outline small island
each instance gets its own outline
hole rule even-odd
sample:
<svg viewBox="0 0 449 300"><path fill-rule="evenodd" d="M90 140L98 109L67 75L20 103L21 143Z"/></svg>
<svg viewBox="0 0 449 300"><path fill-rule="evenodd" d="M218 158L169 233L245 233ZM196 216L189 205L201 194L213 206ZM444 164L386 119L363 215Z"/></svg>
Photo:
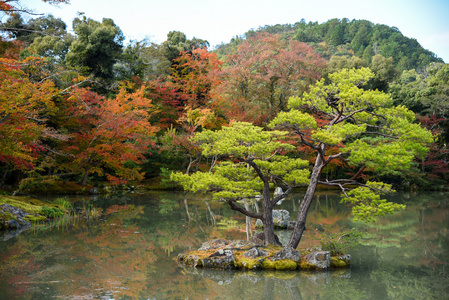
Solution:
<svg viewBox="0 0 449 300"><path fill-rule="evenodd" d="M221 239L216 239L202 244L198 250L179 254L177 258L179 263L186 266L219 269L266 270L324 270L329 269L344 268L350 265L350 254L331 256L329 251L311 251L307 250L302 253L296 249L270 245L265 246L256 244L250 241L232 241Z"/></svg>

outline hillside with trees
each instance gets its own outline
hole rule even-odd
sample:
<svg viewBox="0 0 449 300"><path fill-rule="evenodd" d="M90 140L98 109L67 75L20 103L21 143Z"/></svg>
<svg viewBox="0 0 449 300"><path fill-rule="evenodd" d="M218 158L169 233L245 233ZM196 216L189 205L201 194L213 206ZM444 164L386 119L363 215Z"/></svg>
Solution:
<svg viewBox="0 0 449 300"><path fill-rule="evenodd" d="M428 65L433 62L443 63L443 60L430 51L425 49L418 43L416 39L405 37L398 28L380 24L375 24L366 20L350 20L346 18L342 19L332 19L326 22L320 24L317 22L307 22L303 19L295 24L288 24L268 26L261 27L256 30L251 30L245 33L243 37L247 38L260 32L264 32L272 34L281 34L283 38L295 40L306 43L311 46L314 50L324 58L330 60L333 56L349 58L354 57L360 58L366 64L370 64L374 56L381 55L386 58L392 58L392 62L395 68L400 72L405 70L416 69L421 70ZM229 45L225 43L218 48L218 52L222 52L219 48L224 48L224 52L228 51ZM238 37L229 43L232 44L238 42Z"/></svg>

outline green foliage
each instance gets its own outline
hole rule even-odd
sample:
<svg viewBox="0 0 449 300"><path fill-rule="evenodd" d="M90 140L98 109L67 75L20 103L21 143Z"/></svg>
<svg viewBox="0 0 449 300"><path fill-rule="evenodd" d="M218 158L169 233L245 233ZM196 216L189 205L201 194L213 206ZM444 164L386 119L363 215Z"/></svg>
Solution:
<svg viewBox="0 0 449 300"><path fill-rule="evenodd" d="M176 183L175 183L170 179L173 172L174 171L167 168L161 167L160 170L161 186L165 188L173 188L177 186Z"/></svg>
<svg viewBox="0 0 449 300"><path fill-rule="evenodd" d="M380 24L375 24L366 20L332 19L319 25L318 22L298 22L293 25L289 24L260 27L258 32L271 32L274 30L278 33L282 33L286 36L309 44L324 57L328 59L338 56L344 55L348 57L355 56L364 60L370 64L376 55L381 55L387 59L391 57L394 68L401 71L405 70L422 68L432 62L444 62L430 51L423 48L415 39L406 37L400 32L398 28ZM354 65L346 67L358 67Z"/></svg>
<svg viewBox="0 0 449 300"><path fill-rule="evenodd" d="M259 194L263 187L263 183L254 168L248 166L248 162L253 162L265 177L281 178L285 183L293 186L307 184L309 172L306 168L309 162L296 158L290 158L286 156L276 155L279 151L293 148L294 147L275 139L283 136L287 132L277 131L264 131L263 129L244 122L235 122L229 127L224 127L217 132L206 130L194 136L194 141L199 143L204 155L222 157L228 157L235 160L222 160L214 166L212 172L199 172L189 175L179 173L173 173L171 179L180 183L185 190L193 192L204 191L214 191L213 199L235 199L250 198Z"/></svg>
<svg viewBox="0 0 449 300"><path fill-rule="evenodd" d="M366 186L356 188L348 192L347 195L343 196L341 202L353 205L352 212L354 216L354 221L370 221L375 222L377 217L393 213L396 211L403 210L407 207L405 205L389 202L385 199L381 199L380 196L383 193L389 193L394 192L390 185L380 182L371 182L367 181Z"/></svg>
<svg viewBox="0 0 449 300"><path fill-rule="evenodd" d="M334 147L335 157L344 157L345 161L355 167L366 169L375 176L400 175L412 167L416 158L423 158L429 150L428 146L433 140L433 134L415 122L415 114L404 106L394 106L391 97L383 92L363 89L363 86L375 75L367 67L359 69L344 69L328 76L331 81L328 85L324 79L320 80L302 97L294 97L289 100L290 112L281 113L270 123L270 127L280 126L291 130L300 135L303 143L314 150L320 149L322 156L325 157L326 147ZM354 204L353 213L356 219L371 221L376 217L405 208L403 205L393 204L379 198L380 192L392 192L391 187L380 183L369 182L365 183L347 179L346 182L352 182L361 186L346 193L343 202ZM312 115L310 111L324 117L321 125L311 122ZM333 185L340 186L343 191L348 190L337 179Z"/></svg>
<svg viewBox="0 0 449 300"><path fill-rule="evenodd" d="M321 236L320 242L322 250L329 251L331 256L335 256L339 255L348 254L349 250L353 249L355 247L360 244L360 238L364 235L358 231L353 229L346 233L326 233Z"/></svg>
<svg viewBox="0 0 449 300"><path fill-rule="evenodd" d="M68 65L77 68L84 68L84 73L107 79L113 78L113 66L121 53L122 49L122 44L124 37L119 27L116 26L112 19L108 19L104 18L101 23L97 21L87 18L81 14L81 18L75 18L73 22L73 29L78 38L70 45L69 52L66 56L66 61Z"/></svg>
<svg viewBox="0 0 449 300"><path fill-rule="evenodd" d="M57 198L57 205L61 210L65 212L69 212L69 213L74 211L74 207L73 203L69 202L67 197Z"/></svg>
<svg viewBox="0 0 449 300"><path fill-rule="evenodd" d="M185 34L181 32L177 31L170 31L167 35L167 40L162 44L163 52L165 56L169 62L174 63L173 60L177 58L181 52L186 51L191 51L196 48L206 48L209 46L209 42L201 39L195 38L188 40Z"/></svg>
<svg viewBox="0 0 449 300"><path fill-rule="evenodd" d="M201 147L205 156L222 155L232 156L246 158L259 158L264 159L270 157L273 153L275 151L282 148L287 149L291 149L294 147L288 144L284 144L279 141L270 141L276 137L281 137L287 134L287 132L277 131L265 131L261 128L246 122L235 122L229 127L223 127L222 130L214 132L214 131L207 130L200 133L195 136L194 141L201 143Z"/></svg>
<svg viewBox="0 0 449 300"><path fill-rule="evenodd" d="M55 207L42 206L40 213L41 214L49 218L55 219L63 216L64 215L64 211L62 209Z"/></svg>

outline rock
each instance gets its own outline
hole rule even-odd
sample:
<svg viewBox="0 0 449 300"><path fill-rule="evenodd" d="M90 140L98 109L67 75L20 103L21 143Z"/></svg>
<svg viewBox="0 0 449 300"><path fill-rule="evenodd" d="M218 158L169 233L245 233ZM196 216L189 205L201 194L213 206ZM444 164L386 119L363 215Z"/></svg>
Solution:
<svg viewBox="0 0 449 300"><path fill-rule="evenodd" d="M198 266L199 258L197 255L189 255L184 258L184 263L189 266L197 267Z"/></svg>
<svg viewBox="0 0 449 300"><path fill-rule="evenodd" d="M262 257L268 256L268 254L267 252L262 250L257 247L255 247L251 249L244 253L243 252L243 256L250 258L255 258L263 256Z"/></svg>
<svg viewBox="0 0 449 300"><path fill-rule="evenodd" d="M330 266L330 252L328 251L315 251L317 252L312 252L304 257L305 261L310 264L318 268L319 269L328 269Z"/></svg>
<svg viewBox="0 0 449 300"><path fill-rule="evenodd" d="M9 220L7 226L7 228L12 229L20 229L21 227L19 223L17 221L13 220Z"/></svg>
<svg viewBox="0 0 449 300"><path fill-rule="evenodd" d="M204 242L200 248L197 250L202 251L206 251L208 250L222 248L229 244L229 241L222 239L215 239L217 240L207 241L209 242Z"/></svg>
<svg viewBox="0 0 449 300"><path fill-rule="evenodd" d="M299 262L301 258L300 252L297 250L292 248L286 247L285 247L274 255L270 260L273 261L281 260L283 259L287 259L292 260L296 262Z"/></svg>
<svg viewBox="0 0 449 300"><path fill-rule="evenodd" d="M93 188L89 191L91 195L98 195L99 193L98 189L97 188Z"/></svg>
<svg viewBox="0 0 449 300"><path fill-rule="evenodd" d="M276 197L283 194L284 193L281 187L277 187L274 192L274 195L272 196ZM278 205L282 204L282 203L284 199L283 199L279 201L275 204L279 204Z"/></svg>
<svg viewBox="0 0 449 300"><path fill-rule="evenodd" d="M230 250L221 249L216 252L212 254L207 258L205 258L201 259L201 265L206 268L215 268L228 270L231 269L235 269L235 258L233 254L233 252L234 251Z"/></svg>
<svg viewBox="0 0 449 300"><path fill-rule="evenodd" d="M290 224L290 216L288 211L283 209L284 210L273 210L272 217L273 215L273 220L274 228L284 229L288 229ZM259 219L258 219L255 224L256 229L257 228L263 228L263 224L261 220Z"/></svg>
<svg viewBox="0 0 449 300"><path fill-rule="evenodd" d="M256 244L250 241L238 240L234 241L227 241L228 243L224 248L224 249L235 248L246 248L251 247L256 245Z"/></svg>
<svg viewBox="0 0 449 300"><path fill-rule="evenodd" d="M17 217L18 218L22 219L28 215L30 214L26 212L9 204L2 204L1 206L0 204L0 209L5 212L7 212Z"/></svg>
<svg viewBox="0 0 449 300"><path fill-rule="evenodd" d="M344 254L346 255L342 255L338 257L338 259L343 260L345 263L350 264L351 258L352 257L348 254Z"/></svg>
<svg viewBox="0 0 449 300"><path fill-rule="evenodd" d="M348 254L344 254L346 255L343 255L335 257L331 257L330 262L330 267L335 268L342 268L346 267L350 265L351 256Z"/></svg>
<svg viewBox="0 0 449 300"><path fill-rule="evenodd" d="M283 191L281 187L277 187L274 192L274 196L277 196L283 194Z"/></svg>
<svg viewBox="0 0 449 300"><path fill-rule="evenodd" d="M290 220L290 216L288 211L286 210L273 210L273 219L274 227L277 228L281 228L286 229L288 226Z"/></svg>
<svg viewBox="0 0 449 300"><path fill-rule="evenodd" d="M32 224L31 223L23 219L30 214L24 211L9 204L3 204L1 205L0 206L0 220L2 220L2 226L0 226L3 229L19 229L23 227L28 227ZM12 219L11 217L12 214Z"/></svg>

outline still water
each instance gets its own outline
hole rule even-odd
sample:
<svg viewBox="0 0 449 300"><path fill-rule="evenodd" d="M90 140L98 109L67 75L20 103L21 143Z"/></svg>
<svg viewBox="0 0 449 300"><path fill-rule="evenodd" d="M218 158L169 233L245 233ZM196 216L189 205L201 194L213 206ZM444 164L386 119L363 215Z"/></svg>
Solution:
<svg viewBox="0 0 449 300"><path fill-rule="evenodd" d="M384 217L376 223L367 224L351 221L350 209L339 203L339 196L321 193L316 198L308 218L307 230L299 248L319 245L320 237L327 233L341 233L353 228L363 233L360 245L350 251L353 259L351 267L344 270L317 272L227 271L184 268L177 265L176 258L178 253L198 248L203 241L217 238L246 239L245 218L222 204L210 201L210 196L186 196L181 193L162 192L142 195L130 194L112 197L84 198L70 197L78 206L93 202L102 214L94 219L81 218L49 225L46 229L34 228L16 237L0 243L0 299L293 299L449 299L449 194L436 193L395 195L394 201L408 205L405 211L392 216ZM300 194L295 194L278 206L288 210L294 219ZM282 239L286 232L278 232Z"/></svg>

